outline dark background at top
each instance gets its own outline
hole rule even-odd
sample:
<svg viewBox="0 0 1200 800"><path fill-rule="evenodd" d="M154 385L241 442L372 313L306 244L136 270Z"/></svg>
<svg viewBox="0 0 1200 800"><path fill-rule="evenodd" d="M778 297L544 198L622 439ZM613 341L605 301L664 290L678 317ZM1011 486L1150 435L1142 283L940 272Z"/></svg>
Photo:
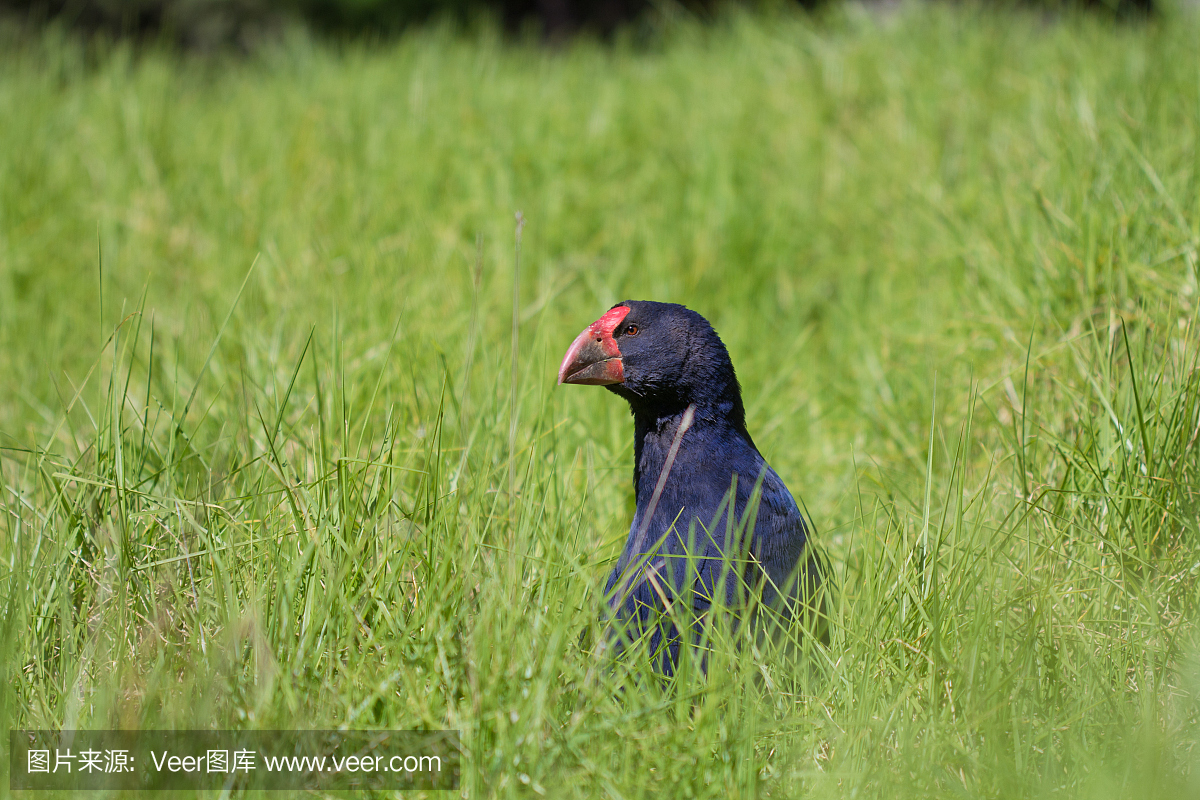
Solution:
<svg viewBox="0 0 1200 800"><path fill-rule="evenodd" d="M561 40L581 31L606 36L651 14L675 11L705 19L724 4L762 5L754 0L525 0L0 0L0 16L31 30L51 22L86 31L166 41L191 48L237 47L247 48L289 20L300 19L316 31L340 35L388 36L412 25L443 18L464 22L485 13L500 21L508 31L532 31L550 41ZM1083 7L1122 17L1141 16L1154 10L1155 0L997 0L1009 6L1034 6L1051 9ZM836 0L776 0L774 6L796 3L808 8L840 2Z"/></svg>

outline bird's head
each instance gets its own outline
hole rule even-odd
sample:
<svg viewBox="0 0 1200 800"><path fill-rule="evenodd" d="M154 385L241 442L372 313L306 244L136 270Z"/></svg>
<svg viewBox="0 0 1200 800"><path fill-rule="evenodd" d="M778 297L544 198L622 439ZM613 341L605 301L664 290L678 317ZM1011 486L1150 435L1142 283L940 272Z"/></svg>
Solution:
<svg viewBox="0 0 1200 800"><path fill-rule="evenodd" d="M728 416L740 427L745 423L739 387L728 352L712 327L701 315L681 305L646 301L622 301L590 325L574 340L563 359L558 375L559 383L602 385L629 401L634 413L673 414L694 403L701 410L713 410Z"/></svg>

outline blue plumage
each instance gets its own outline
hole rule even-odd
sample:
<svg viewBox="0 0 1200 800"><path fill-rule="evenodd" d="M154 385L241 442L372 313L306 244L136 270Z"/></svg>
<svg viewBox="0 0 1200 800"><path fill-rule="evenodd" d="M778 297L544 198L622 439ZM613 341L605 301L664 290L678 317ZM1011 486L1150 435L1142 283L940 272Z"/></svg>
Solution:
<svg viewBox="0 0 1200 800"><path fill-rule="evenodd" d="M629 401L635 424L634 484L637 507L625 548L605 585L615 613L635 635L653 625L651 648L661 648L663 670L673 672L681 637L673 624L660 620L665 604L682 604L689 617L700 619L720 594L726 606L738 608L759 600L788 616L799 613L817 583L816 569L799 570L806 554L807 524L788 488L763 459L746 428L740 389L727 350L706 319L681 305L629 300L617 305L576 339L563 361L559 382L600 384Z"/></svg>

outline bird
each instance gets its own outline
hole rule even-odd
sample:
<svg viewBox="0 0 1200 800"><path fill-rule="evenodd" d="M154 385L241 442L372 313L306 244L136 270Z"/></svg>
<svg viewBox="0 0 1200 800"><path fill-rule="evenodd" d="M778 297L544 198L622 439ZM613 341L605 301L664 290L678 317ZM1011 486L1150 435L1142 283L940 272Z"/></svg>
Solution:
<svg viewBox="0 0 1200 800"><path fill-rule="evenodd" d="M748 430L741 390L729 353L711 324L701 314L676 303L628 300L618 303L582 331L569 346L558 371L558 384L600 385L627 401L634 421L633 482L636 504L628 539L604 586L613 631L624 631L615 646L647 633L653 660L669 678L675 671L688 629L697 637L713 606L770 617L778 624L812 611L821 579L820 561L808 543L810 527L789 489L761 455ZM773 608L775 615L760 615L762 607ZM692 621L681 631L675 620Z"/></svg>

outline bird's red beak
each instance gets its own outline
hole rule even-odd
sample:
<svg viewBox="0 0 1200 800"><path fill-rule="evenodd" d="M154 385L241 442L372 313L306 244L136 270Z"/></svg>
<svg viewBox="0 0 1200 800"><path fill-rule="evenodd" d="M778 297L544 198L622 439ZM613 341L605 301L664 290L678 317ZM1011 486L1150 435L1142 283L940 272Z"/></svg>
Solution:
<svg viewBox="0 0 1200 800"><path fill-rule="evenodd" d="M628 306L616 306L589 326L574 340L564 357L558 373L558 382L585 385L608 385L624 382L622 355L613 336L615 329L630 311Z"/></svg>

